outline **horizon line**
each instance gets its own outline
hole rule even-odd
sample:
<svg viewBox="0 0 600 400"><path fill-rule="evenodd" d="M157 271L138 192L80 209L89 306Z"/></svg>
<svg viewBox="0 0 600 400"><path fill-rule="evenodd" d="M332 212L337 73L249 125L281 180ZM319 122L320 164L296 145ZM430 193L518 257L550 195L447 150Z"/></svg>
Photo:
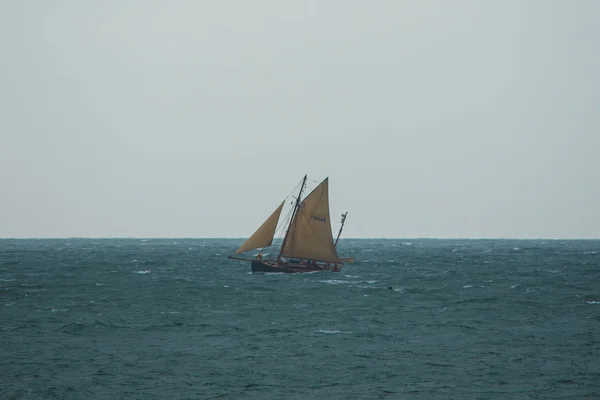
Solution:
<svg viewBox="0 0 600 400"><path fill-rule="evenodd" d="M247 239L247 236L221 236L206 237L200 236L196 237L176 236L83 236L30 236L26 237L0 237L0 240L37 240L92 239L98 239L102 240L113 239L128 239L132 240L141 239L192 239L196 240L215 239L233 239L240 240ZM434 237L352 237L340 238L340 240L600 240L600 237Z"/></svg>

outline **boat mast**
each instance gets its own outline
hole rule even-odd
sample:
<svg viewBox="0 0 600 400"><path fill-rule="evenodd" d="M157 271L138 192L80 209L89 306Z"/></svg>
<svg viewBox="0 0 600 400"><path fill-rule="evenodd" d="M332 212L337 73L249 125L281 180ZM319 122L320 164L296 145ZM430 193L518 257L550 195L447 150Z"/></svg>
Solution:
<svg viewBox="0 0 600 400"><path fill-rule="evenodd" d="M299 207L303 190L305 186L307 178L306 174L303 179L297 199L294 208L291 219L290 220L287 231L282 243L281 248L278 255L276 259L277 262L279 262L281 258L281 253L285 245L289 235L290 231L290 227L291 227L293 223Z"/></svg>
<svg viewBox="0 0 600 400"><path fill-rule="evenodd" d="M339 239L342 232L342 231L346 217L348 213L347 211L346 213L342 214L341 226L334 244L334 247L336 247Z"/></svg>

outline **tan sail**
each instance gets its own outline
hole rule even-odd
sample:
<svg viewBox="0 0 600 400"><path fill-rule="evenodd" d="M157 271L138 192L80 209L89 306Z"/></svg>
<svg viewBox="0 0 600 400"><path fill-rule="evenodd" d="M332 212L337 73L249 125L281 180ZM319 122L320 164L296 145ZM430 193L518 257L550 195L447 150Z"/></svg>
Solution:
<svg viewBox="0 0 600 400"><path fill-rule="evenodd" d="M295 218L289 229L288 236L281 251L282 256L336 263L342 263L338 255L334 244L330 221L328 190L328 178L327 178L308 195L300 205Z"/></svg>
<svg viewBox="0 0 600 400"><path fill-rule="evenodd" d="M244 252L255 249L270 246L272 243L275 232L280 215L285 202L285 200L258 229L254 233L251 237L246 240L234 254L238 254Z"/></svg>

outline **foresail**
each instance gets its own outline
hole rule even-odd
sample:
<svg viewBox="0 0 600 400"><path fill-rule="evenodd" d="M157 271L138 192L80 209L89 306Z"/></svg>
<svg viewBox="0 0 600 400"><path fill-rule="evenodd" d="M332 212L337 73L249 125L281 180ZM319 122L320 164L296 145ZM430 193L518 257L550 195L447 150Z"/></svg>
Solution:
<svg viewBox="0 0 600 400"><path fill-rule="evenodd" d="M237 254L251 250L266 247L272 244L273 239L280 215L285 202L285 200L258 229L254 233L251 237L246 240L234 254Z"/></svg>
<svg viewBox="0 0 600 400"><path fill-rule="evenodd" d="M281 255L294 258L315 260L327 262L338 263L342 262L339 257L335 248L331 229L329 208L328 189L328 179L325 179L322 183L313 190L301 203L293 222L289 229L288 237L281 251Z"/></svg>

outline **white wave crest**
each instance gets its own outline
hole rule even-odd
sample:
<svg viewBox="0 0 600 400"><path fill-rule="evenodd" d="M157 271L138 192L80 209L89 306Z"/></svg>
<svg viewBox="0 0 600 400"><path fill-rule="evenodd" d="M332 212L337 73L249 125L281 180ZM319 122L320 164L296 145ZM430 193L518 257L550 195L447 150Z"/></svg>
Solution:
<svg viewBox="0 0 600 400"><path fill-rule="evenodd" d="M343 280L323 280L319 282L330 284L335 284L333 285L340 284L345 284L349 283L349 281Z"/></svg>

